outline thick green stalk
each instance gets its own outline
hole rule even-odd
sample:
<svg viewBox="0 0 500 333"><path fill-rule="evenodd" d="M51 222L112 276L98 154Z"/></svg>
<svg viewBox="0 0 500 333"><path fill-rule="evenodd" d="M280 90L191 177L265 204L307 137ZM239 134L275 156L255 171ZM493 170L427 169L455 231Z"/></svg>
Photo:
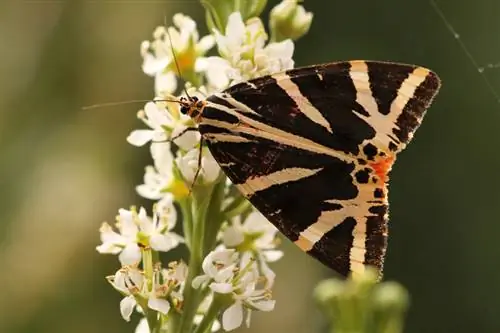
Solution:
<svg viewBox="0 0 500 333"><path fill-rule="evenodd" d="M224 216L221 212L221 208L225 195L225 190L226 186L225 183L226 177L221 175L218 179L216 185L215 185L211 194L211 199L207 210L206 221L208 228L205 228L205 232L203 234L203 246L201 255L204 257L215 247L217 239L217 235L219 231L224 220Z"/></svg>
<svg viewBox="0 0 500 333"><path fill-rule="evenodd" d="M193 222L193 219L191 211L191 202L190 198L185 198L183 199L178 201L181 211L182 214L183 232L187 248L191 251Z"/></svg>
<svg viewBox="0 0 500 333"><path fill-rule="evenodd" d="M196 186L193 191L193 198L191 208L191 212L193 217L191 242L189 263L188 270L188 275L185 282L184 297L184 307L178 333L191 333L192 329L194 314L195 316L200 300L200 291L192 288L192 282L195 277L200 274L202 257L203 245L202 241L206 219L206 214L208 207L212 187L208 187Z"/></svg>
<svg viewBox="0 0 500 333"><path fill-rule="evenodd" d="M194 332L195 333L205 333L210 332L213 324L223 305L223 303L219 297L215 296L210 306L204 316L202 320Z"/></svg>
<svg viewBox="0 0 500 333"><path fill-rule="evenodd" d="M227 219L231 219L234 217L238 216L251 210L252 206L250 202L244 197L240 194L237 194L231 203L225 208L223 213L226 220Z"/></svg>

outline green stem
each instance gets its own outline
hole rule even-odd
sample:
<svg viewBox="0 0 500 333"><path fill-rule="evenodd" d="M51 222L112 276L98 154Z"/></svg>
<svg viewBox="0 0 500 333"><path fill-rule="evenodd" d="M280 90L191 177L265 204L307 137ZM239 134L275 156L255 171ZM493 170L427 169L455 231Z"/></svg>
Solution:
<svg viewBox="0 0 500 333"><path fill-rule="evenodd" d="M250 207L252 207L250 203L246 198L241 195L237 195L229 205L225 208L223 213L226 219L230 219L241 214L246 212L252 208Z"/></svg>
<svg viewBox="0 0 500 333"><path fill-rule="evenodd" d="M142 251L142 257L144 273L148 284L148 288L151 289L152 285L153 275L154 274L153 270L153 253L152 249L148 247Z"/></svg>
<svg viewBox="0 0 500 333"><path fill-rule="evenodd" d="M218 315L221 309L222 309L223 303L220 298L215 295L215 296L209 308L205 314L204 315L202 320L194 332L195 333L203 333L210 332L214 321Z"/></svg>
<svg viewBox="0 0 500 333"><path fill-rule="evenodd" d="M191 203L189 197L178 201L181 211L182 214L183 232L187 248L191 251L192 237L193 220L190 208Z"/></svg>
<svg viewBox="0 0 500 333"><path fill-rule="evenodd" d="M150 329L151 333L158 333L161 326L161 320L158 320L158 313L155 311L148 308L147 303L147 299L146 299L142 297L136 297L137 304L144 310L144 314L146 318L148 325Z"/></svg>
<svg viewBox="0 0 500 333"><path fill-rule="evenodd" d="M181 333L192 331L193 319L199 305L200 299L200 291L192 288L192 280L200 273L203 247L203 237L205 222L205 218L209 202L211 188L207 188L199 187L193 191L193 196L194 200L192 200L191 211L193 218L191 242L188 275L185 282L184 297L184 305L183 312L178 332Z"/></svg>
<svg viewBox="0 0 500 333"><path fill-rule="evenodd" d="M179 314L175 309L171 309L168 315L167 320L167 328L166 332L177 332L180 326L180 320L181 318Z"/></svg>
<svg viewBox="0 0 500 333"><path fill-rule="evenodd" d="M222 203L224 199L225 187L225 176L221 176L214 187L211 195L211 199L207 211L205 224L209 223L209 227L205 229L203 242L203 246L201 256L204 257L214 248L217 240L217 235L225 219L223 214L221 214L221 209Z"/></svg>

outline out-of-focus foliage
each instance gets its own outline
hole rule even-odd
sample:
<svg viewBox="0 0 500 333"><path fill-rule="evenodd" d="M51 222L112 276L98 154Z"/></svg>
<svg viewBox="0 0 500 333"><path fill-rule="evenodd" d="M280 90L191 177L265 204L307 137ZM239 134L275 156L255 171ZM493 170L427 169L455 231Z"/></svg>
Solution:
<svg viewBox="0 0 500 333"><path fill-rule="evenodd" d="M314 297L323 313L330 321L330 333L349 333L353 332L364 333L404 333L404 321L409 302L408 292L397 282L378 281L378 272L370 269L361 274L352 275L346 280L332 278L319 282L314 291Z"/></svg>
<svg viewBox="0 0 500 333"><path fill-rule="evenodd" d="M198 1L73 1L8 1L0 3L0 88L0 189L0 265L1 269L0 332L132 332L133 326L124 322L118 312L119 295L109 288L103 276L115 271L117 258L98 256L94 249L99 242L97 230L101 221L113 219L116 208L140 203L132 188L141 181L148 152L126 145L125 136L137 126L135 115L141 104L82 111L82 106L103 102L152 97L152 81L141 72L140 42L149 38L153 29L179 10L203 21L205 15ZM401 282L408 290L412 299L405 332L500 332L499 302L500 288L499 244L500 224L497 209L500 198L500 156L497 152L500 123L500 106L455 40L426 1L328 1L308 0L303 5L315 15L309 34L298 41L295 60L300 65L348 59L372 59L408 62L430 67L443 78L443 88L412 144L399 158L391 177L391 215L389 248L385 271L386 277ZM286 256L276 267L275 312L255 315L251 330L257 332L315 332L326 327L312 299L313 285L330 273L286 241ZM441 7L481 65L500 61L500 44L498 37L500 2L493 0L447 2L442 0ZM500 90L500 72L493 69L485 72L495 89ZM268 8L276 3L268 0Z"/></svg>

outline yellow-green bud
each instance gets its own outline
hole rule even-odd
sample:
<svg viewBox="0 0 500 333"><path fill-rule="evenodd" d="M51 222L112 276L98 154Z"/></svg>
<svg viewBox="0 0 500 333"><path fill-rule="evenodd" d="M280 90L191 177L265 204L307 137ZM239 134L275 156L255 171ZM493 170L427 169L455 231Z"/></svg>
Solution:
<svg viewBox="0 0 500 333"><path fill-rule="evenodd" d="M284 0L272 9L270 15L270 26L272 41L277 42L287 39L297 40L308 32L314 15L310 12L306 12L303 6L298 5L298 0Z"/></svg>
<svg viewBox="0 0 500 333"><path fill-rule="evenodd" d="M245 21L251 18L260 16L267 3L267 0L200 0L205 9L206 19L209 30L211 31L215 28L223 34L225 34L225 29L229 15L235 12L240 12L243 20Z"/></svg>
<svg viewBox="0 0 500 333"><path fill-rule="evenodd" d="M375 290L372 297L374 315L373 316L373 324L374 332L380 332L401 333L403 330L405 315L409 305L409 296L407 291L400 284L393 282L386 282L380 285Z"/></svg>

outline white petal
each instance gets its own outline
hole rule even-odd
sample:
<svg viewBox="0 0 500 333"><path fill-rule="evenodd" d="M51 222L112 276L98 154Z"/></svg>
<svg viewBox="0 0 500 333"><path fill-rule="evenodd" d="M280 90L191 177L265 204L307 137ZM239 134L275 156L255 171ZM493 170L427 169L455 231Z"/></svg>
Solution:
<svg viewBox="0 0 500 333"><path fill-rule="evenodd" d="M252 311L251 309L247 309L247 313L245 323L247 328L251 327L250 326L251 317Z"/></svg>
<svg viewBox="0 0 500 333"><path fill-rule="evenodd" d="M235 247L240 244L244 241L244 237L243 230L240 228L236 226L229 226L223 233L223 242L226 247Z"/></svg>
<svg viewBox="0 0 500 333"><path fill-rule="evenodd" d="M197 165L196 167L197 161L196 163L197 157L197 152L196 154L197 149L192 149L187 153L183 155L179 154L175 160L177 166L181 172L183 177L190 183L193 181L196 171Z"/></svg>
<svg viewBox="0 0 500 333"><path fill-rule="evenodd" d="M196 46L196 51L198 54L199 55L203 55L215 45L215 37L212 35L208 35L201 38L201 39Z"/></svg>
<svg viewBox="0 0 500 333"><path fill-rule="evenodd" d="M166 300L153 297L151 297L148 301L148 306L149 308L157 311L165 315L169 313L170 307L170 303Z"/></svg>
<svg viewBox="0 0 500 333"><path fill-rule="evenodd" d="M164 195L160 193L159 188L153 188L149 185L144 184L136 186L136 191L141 197L152 200L157 200L161 199Z"/></svg>
<svg viewBox="0 0 500 333"><path fill-rule="evenodd" d="M213 324L212 325L211 331L214 332L216 332L220 330L221 326L220 322L218 320L214 320Z"/></svg>
<svg viewBox="0 0 500 333"><path fill-rule="evenodd" d="M144 52L143 56L143 60L142 69L144 73L150 76L153 76L162 71L170 64L171 60L170 58L166 57L161 58L161 59L156 58L153 54Z"/></svg>
<svg viewBox="0 0 500 333"><path fill-rule="evenodd" d="M194 278L192 282L192 287L195 289L197 289L202 285L210 280L210 277L206 275L199 275Z"/></svg>
<svg viewBox="0 0 500 333"><path fill-rule="evenodd" d="M147 216L146 210L142 207L141 206L138 216L138 223L141 231L146 235L150 236L156 232L156 224L155 222L158 218L155 212L152 219L151 217Z"/></svg>
<svg viewBox="0 0 500 333"><path fill-rule="evenodd" d="M128 272L128 276L133 284L140 289L141 289L144 283L145 279L143 274L139 269L135 268L129 268Z"/></svg>
<svg viewBox="0 0 500 333"><path fill-rule="evenodd" d="M119 256L119 260L122 265L134 265L141 261L141 251L138 245L134 243L129 243L123 250L120 254Z"/></svg>
<svg viewBox="0 0 500 333"><path fill-rule="evenodd" d="M113 230L109 224L103 223L100 229L100 236L102 244L97 247L96 248L99 253L107 253L116 254L120 252L125 244L127 243L127 239Z"/></svg>
<svg viewBox="0 0 500 333"><path fill-rule="evenodd" d="M150 130L142 129L144 130L135 130L128 135L127 140L126 138L127 142L135 146L142 146L153 139L154 135L154 131Z"/></svg>
<svg viewBox="0 0 500 333"><path fill-rule="evenodd" d="M257 233L265 231L268 227L270 223L268 221L260 212L254 211L253 212L249 214L244 223L245 230L249 233Z"/></svg>
<svg viewBox="0 0 500 333"><path fill-rule="evenodd" d="M210 284L210 286L211 290L218 293L225 294L231 293L233 291L233 287L232 284L228 283L218 283L214 282Z"/></svg>
<svg viewBox="0 0 500 333"><path fill-rule="evenodd" d="M266 262L274 262L282 258L284 253L282 252L284 251L276 250L269 250L265 251L262 251L262 255Z"/></svg>
<svg viewBox="0 0 500 333"><path fill-rule="evenodd" d="M202 163L204 180L209 183L213 182L214 181L218 178L220 171L220 167L213 157L209 150L204 149L203 152L204 156L203 157Z"/></svg>
<svg viewBox="0 0 500 333"><path fill-rule="evenodd" d="M214 57L202 58L197 58L195 65L195 70L201 72L205 72L207 79L209 85L217 89L222 90L226 88L229 84L229 78L228 73L235 69L233 69L228 61L222 58L213 56Z"/></svg>
<svg viewBox="0 0 500 333"><path fill-rule="evenodd" d="M175 139L173 142L183 150L189 150L194 148L199 142L201 136L199 132L194 130L190 130ZM184 125L177 125L172 132L171 137L176 137L188 127Z"/></svg>
<svg viewBox="0 0 500 333"><path fill-rule="evenodd" d="M163 252L167 252L174 248L178 246L181 238L179 236L177 237L174 236L173 233L169 233L165 235L154 233L150 238L150 242L151 246L154 250Z"/></svg>
<svg viewBox="0 0 500 333"><path fill-rule="evenodd" d="M136 328L134 333L150 333L150 331L147 320L146 318L142 318L139 322Z"/></svg>
<svg viewBox="0 0 500 333"><path fill-rule="evenodd" d="M114 288L125 295L129 295L130 293L125 281L128 277L127 273L122 269L119 269L115 274L112 279L108 279L108 281L112 286Z"/></svg>
<svg viewBox="0 0 500 333"><path fill-rule="evenodd" d="M222 325L225 330L228 331L238 328L242 324L243 318L243 310L242 305L240 301L237 301L232 305L224 311L222 319Z"/></svg>
<svg viewBox="0 0 500 333"><path fill-rule="evenodd" d="M172 126L173 121L171 116L169 112L163 107L159 104L155 102L149 102L144 106L144 111L149 122L151 127L159 131L163 131L162 126Z"/></svg>
<svg viewBox="0 0 500 333"><path fill-rule="evenodd" d="M268 289L272 288L272 287L274 284L275 279L276 275L269 267L265 261L260 261L262 273L266 279L265 287Z"/></svg>
<svg viewBox="0 0 500 333"><path fill-rule="evenodd" d="M139 232L138 227L135 222L135 218L131 211L130 211L123 209L119 209L119 214L118 218L119 222L119 228L122 235L122 236L126 237L127 240L135 240L138 230Z"/></svg>
<svg viewBox="0 0 500 333"><path fill-rule="evenodd" d="M228 22L226 28L226 36L230 47L236 47L242 44L244 40L245 36L246 28L241 16L241 12L235 12L230 14L228 18Z"/></svg>
<svg viewBox="0 0 500 333"><path fill-rule="evenodd" d="M162 72L158 73L155 77L155 90L156 94L160 96L163 95L167 95L173 93L177 88L177 80L176 76L172 71L171 73L170 71L166 73Z"/></svg>
<svg viewBox="0 0 500 333"><path fill-rule="evenodd" d="M274 300L262 300L264 301L260 301L253 304L258 310L263 311L271 311L274 309L276 301Z"/></svg>
<svg viewBox="0 0 500 333"><path fill-rule="evenodd" d="M166 176L172 174L172 170L174 158L171 150L171 146L169 142L153 142L150 148L150 152L155 163L155 166L161 175Z"/></svg>
<svg viewBox="0 0 500 333"><path fill-rule="evenodd" d="M289 39L288 39L278 43L271 43L267 46L266 47L266 52L268 56L274 58L291 59L293 55L294 49L294 43Z"/></svg>
<svg viewBox="0 0 500 333"><path fill-rule="evenodd" d="M163 197L160 201L157 202L157 207L158 211L163 211L168 209L172 206L174 199L173 195L170 193L162 193Z"/></svg>
<svg viewBox="0 0 500 333"><path fill-rule="evenodd" d="M130 321L130 317L136 305L136 301L134 297L135 296L130 295L122 299L120 303L120 312L122 316L126 321Z"/></svg>
<svg viewBox="0 0 500 333"><path fill-rule="evenodd" d="M111 243L104 243L96 247L96 249L99 253L104 254L117 254L121 252L122 251L122 247L116 245Z"/></svg>

